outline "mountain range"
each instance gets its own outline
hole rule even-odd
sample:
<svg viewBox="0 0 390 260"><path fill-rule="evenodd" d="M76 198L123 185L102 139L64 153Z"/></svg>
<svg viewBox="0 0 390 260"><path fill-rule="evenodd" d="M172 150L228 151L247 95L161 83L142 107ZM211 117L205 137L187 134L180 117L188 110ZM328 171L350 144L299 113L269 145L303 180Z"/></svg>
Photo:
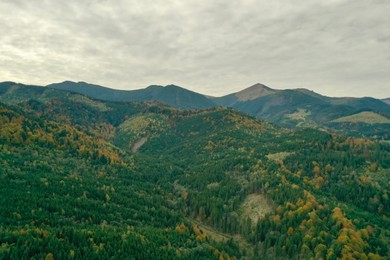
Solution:
<svg viewBox="0 0 390 260"><path fill-rule="evenodd" d="M287 129L265 121L233 108L217 106L203 109L180 109L155 101L106 101L70 91L5 82L0 84L0 259L246 259L384 259L389 255L390 217L389 191L390 187L390 145L386 142L347 136L310 128ZM256 86L248 90L229 97L229 103L249 102L282 94L283 98L309 95L319 99L328 99L304 90L282 91ZM377 112L363 111L357 114L345 117L332 124L343 124L369 118L366 124L374 129L387 118ZM189 93L177 87L157 87L162 94L165 90Z"/></svg>
<svg viewBox="0 0 390 260"><path fill-rule="evenodd" d="M323 129L358 136L363 136L376 139L390 139L389 123L390 113L390 98L381 100L369 97L358 98L348 97L327 97L306 89L293 89L279 90L270 88L262 84L256 84L241 91L220 97L212 97L197 93L175 85L160 86L154 85L139 90L119 90L82 82L65 81L61 83L48 84L45 88L79 93L98 100L121 102L138 101L158 101L180 109L203 109L220 106L231 107L256 117L287 128L298 128L307 127ZM43 88L3 81L0 85L0 98L6 101L10 93L23 92L19 94L19 98L28 98L32 95L45 92Z"/></svg>

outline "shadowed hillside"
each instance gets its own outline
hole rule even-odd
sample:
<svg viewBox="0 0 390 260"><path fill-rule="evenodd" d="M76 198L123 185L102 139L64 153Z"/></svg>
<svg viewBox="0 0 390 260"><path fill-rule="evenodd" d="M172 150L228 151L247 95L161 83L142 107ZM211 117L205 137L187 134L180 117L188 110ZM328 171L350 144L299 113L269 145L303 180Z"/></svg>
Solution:
<svg viewBox="0 0 390 260"><path fill-rule="evenodd" d="M199 109L208 108L214 106L214 103L207 99L205 96L174 85L162 86L150 86L144 89L134 90L129 91L123 90L116 90L82 82L74 83L76 82L65 81L65 82L49 85L46 87L75 92L97 99L109 101L139 101L156 100L178 108L187 109Z"/></svg>

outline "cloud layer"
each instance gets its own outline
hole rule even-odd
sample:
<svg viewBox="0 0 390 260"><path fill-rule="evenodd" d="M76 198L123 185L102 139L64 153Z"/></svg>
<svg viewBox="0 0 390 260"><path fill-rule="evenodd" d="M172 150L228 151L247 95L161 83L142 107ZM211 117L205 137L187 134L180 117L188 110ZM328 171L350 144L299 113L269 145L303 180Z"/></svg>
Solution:
<svg viewBox="0 0 390 260"><path fill-rule="evenodd" d="M138 1L128 0L52 1L30 0L1 0L0 5L0 61L2 65L0 72L0 81L9 80L34 84L45 84L66 80L85 81L116 88L127 89L141 88L153 84L175 84L209 95L220 95L240 90L259 81L274 88L308 88L323 94L334 96L361 96L390 97L390 6L390 2L385 0L334 0L314 1L310 0L292 1L288 0L266 1L243 0L239 1L218 0L214 1L148 0Z"/></svg>

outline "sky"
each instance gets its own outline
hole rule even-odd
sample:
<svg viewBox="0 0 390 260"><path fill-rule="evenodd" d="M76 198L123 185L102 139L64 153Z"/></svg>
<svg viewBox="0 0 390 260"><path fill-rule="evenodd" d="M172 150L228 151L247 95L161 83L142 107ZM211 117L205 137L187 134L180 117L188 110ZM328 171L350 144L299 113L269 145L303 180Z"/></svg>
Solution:
<svg viewBox="0 0 390 260"><path fill-rule="evenodd" d="M275 89L306 88L328 96L371 96L379 98L390 97L390 1L386 0L246 0L236 1L217 0L213 1L185 0L69 0L65 1L45 0L0 0L0 81L14 81L27 84L45 85L66 80L82 81L120 89L139 89L153 84L160 85L174 84L204 94L218 96L239 91L256 83L262 83Z"/></svg>

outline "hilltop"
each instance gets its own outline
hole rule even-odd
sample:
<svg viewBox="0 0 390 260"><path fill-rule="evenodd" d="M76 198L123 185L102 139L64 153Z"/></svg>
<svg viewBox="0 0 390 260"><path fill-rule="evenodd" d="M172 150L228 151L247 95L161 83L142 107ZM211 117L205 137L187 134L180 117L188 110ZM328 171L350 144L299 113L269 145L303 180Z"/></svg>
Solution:
<svg viewBox="0 0 390 260"><path fill-rule="evenodd" d="M390 200L386 194L389 189L390 148L387 144L361 138L347 137L314 129L288 130L231 108L215 107L199 110L181 110L156 101L138 102L117 102L98 100L77 93L41 87L10 84L3 87L0 108L0 220L1 258L41 258L53 256L57 258L102 258L205 259L232 258L249 259L302 258L309 257L334 259L343 257L358 258L388 256Z"/></svg>
<svg viewBox="0 0 390 260"><path fill-rule="evenodd" d="M64 82L55 84L51 84L46 87L79 93L94 98L107 101L138 101L157 100L178 108L187 109L202 109L215 106L209 99L202 95L185 89L174 85L163 86L153 85L143 89L127 91L123 90L116 90L96 85L89 84L84 82L75 83L75 82L66 81Z"/></svg>
<svg viewBox="0 0 390 260"><path fill-rule="evenodd" d="M383 119L390 119L390 106L386 99L382 100L368 97L360 98L345 97L341 98L324 96L309 90L300 88L296 89L276 90L259 83L241 91L221 97L212 97L197 93L175 85L161 86L153 85L139 90L118 90L83 82L77 82L66 81L61 83L50 84L45 88L77 93L93 98L104 101L126 102L133 101L157 101L181 109L203 109L221 106L234 108L253 116L280 126L294 129L307 127L319 129L326 129L331 132L338 132L344 134L382 140L386 140L390 138L388 131L390 125L386 123L376 123L375 115L380 115ZM9 82L2 82L0 86L0 99L4 102L13 102L7 99L27 99L37 94L46 92L43 87L31 86ZM349 122L345 122L341 118L357 115L363 111L366 121L356 120ZM369 126L375 123L375 129ZM387 120L383 120L380 122L388 122Z"/></svg>

